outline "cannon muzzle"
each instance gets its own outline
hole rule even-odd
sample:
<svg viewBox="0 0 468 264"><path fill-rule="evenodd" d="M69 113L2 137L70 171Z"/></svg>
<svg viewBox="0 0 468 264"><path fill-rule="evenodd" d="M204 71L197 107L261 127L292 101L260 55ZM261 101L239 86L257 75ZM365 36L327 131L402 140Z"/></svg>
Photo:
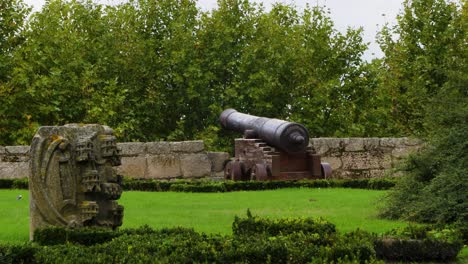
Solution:
<svg viewBox="0 0 468 264"><path fill-rule="evenodd" d="M270 145L280 149L289 153L295 153L305 151L309 143L309 135L307 129L301 124L281 120L255 116L241 113L233 109L225 109L220 116L220 122L224 128L238 132L243 133L246 138L258 138L263 140Z"/></svg>

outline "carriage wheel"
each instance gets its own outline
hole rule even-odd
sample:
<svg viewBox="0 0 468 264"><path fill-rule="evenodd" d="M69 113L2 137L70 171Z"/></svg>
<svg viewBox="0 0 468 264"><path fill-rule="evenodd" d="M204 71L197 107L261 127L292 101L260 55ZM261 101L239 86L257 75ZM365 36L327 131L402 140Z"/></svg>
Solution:
<svg viewBox="0 0 468 264"><path fill-rule="evenodd" d="M224 171L224 178L227 180L239 181L242 180L243 176L243 164L240 162L236 160L237 161L231 161L226 164Z"/></svg>
<svg viewBox="0 0 468 264"><path fill-rule="evenodd" d="M332 174L332 169L329 163L321 163L321 170L322 174L321 172L323 178L326 179L331 178Z"/></svg>
<svg viewBox="0 0 468 264"><path fill-rule="evenodd" d="M268 179L269 173L268 174L269 169L268 169L267 165L263 164L256 164L253 168L251 175L251 180L264 181Z"/></svg>

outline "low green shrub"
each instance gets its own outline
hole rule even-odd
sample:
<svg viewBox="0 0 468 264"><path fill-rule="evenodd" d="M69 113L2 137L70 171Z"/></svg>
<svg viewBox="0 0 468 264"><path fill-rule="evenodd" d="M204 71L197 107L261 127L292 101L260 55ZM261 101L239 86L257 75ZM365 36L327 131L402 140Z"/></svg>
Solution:
<svg viewBox="0 0 468 264"><path fill-rule="evenodd" d="M221 181L221 182L206 180L165 180L143 179L133 179L126 176L122 182L122 189L129 191L139 191L162 192L170 191L183 192L222 192L245 191L270 190L286 188L350 188L373 189L384 190L392 188L395 184L396 180L391 178L373 179L327 180L322 179L316 180L284 181ZM0 179L0 189L9 189L13 188L20 189L28 189L28 178L22 179Z"/></svg>
<svg viewBox="0 0 468 264"><path fill-rule="evenodd" d="M29 187L28 182L28 178L24 178L20 179L14 179L11 188L16 189L28 189Z"/></svg>
<svg viewBox="0 0 468 264"><path fill-rule="evenodd" d="M341 236L337 236L335 243L333 247L325 247L324 251L321 255L325 257L327 263L338 263L341 261L346 262L367 263L370 261L374 260L376 255L373 243L375 238L374 235L362 230L358 230L351 232L345 234Z"/></svg>
<svg viewBox="0 0 468 264"><path fill-rule="evenodd" d="M391 178L384 178L380 179L362 179L340 180L311 180L289 181L224 181L220 182L205 180L184 180L166 181L144 180L133 180L129 179L125 180L123 186L124 190L157 191L197 192L222 192L245 191L272 190L286 188L327 188L331 187L371 189L385 190L391 188L395 185L396 180Z"/></svg>
<svg viewBox="0 0 468 264"><path fill-rule="evenodd" d="M338 263L342 260L359 263L372 263L376 258L371 254L363 254L365 246L355 244L345 247L342 242L336 243L332 240L325 247L316 242L320 237L316 234L307 234L300 232L296 232L285 235L272 236L265 234L258 234L254 236L230 236L208 235L186 230L182 232L174 232L168 233L158 232L146 234L124 234L102 244L98 244L86 247L78 244L66 244L44 247L35 254L35 260L39 263L56 263L58 259L62 263L209 263L307 263L313 261L317 263ZM372 252L372 248L368 248L368 252Z"/></svg>
<svg viewBox="0 0 468 264"><path fill-rule="evenodd" d="M5 264L11 264L34 263L35 258L35 254L38 249L37 247L30 243L26 243L21 245L10 245L0 244L0 263Z"/></svg>
<svg viewBox="0 0 468 264"><path fill-rule="evenodd" d="M13 179L0 179L0 188L3 189L11 189L13 185Z"/></svg>
<svg viewBox="0 0 468 264"><path fill-rule="evenodd" d="M0 263L160 263L313 263L383 263L377 259L396 261L448 261L455 258L462 245L456 231L449 229L434 229L429 226L411 226L389 232L383 236L377 236L361 230L343 234L336 231L334 225L322 219L302 218L266 219L254 216L248 211L246 218L236 218L233 224L233 235L227 236L202 234L190 229L181 227L156 230L146 226L135 229L125 229L114 231L107 229L84 228L80 229L60 228L48 228L40 229L35 232L35 242L22 245L0 245Z"/></svg>
<svg viewBox="0 0 468 264"><path fill-rule="evenodd" d="M57 227L48 227L44 228L36 229L34 233L34 241L40 245L56 245L70 243L75 243L83 245L91 245L103 243L109 241L114 238L121 234L110 229L96 228L90 228L92 227L78 229Z"/></svg>
<svg viewBox="0 0 468 264"><path fill-rule="evenodd" d="M307 234L316 234L323 240L321 244L328 244L330 237L336 233L336 229L335 225L321 218L287 218L273 219L263 218L256 216L252 216L248 209L246 218L235 217L232 227L233 234L236 236L255 236L259 234L264 234L269 236L286 235L299 232Z"/></svg>
<svg viewBox="0 0 468 264"><path fill-rule="evenodd" d="M21 179L0 179L0 189L28 189L28 178L23 178Z"/></svg>
<svg viewBox="0 0 468 264"><path fill-rule="evenodd" d="M375 240L374 245L377 257L387 260L396 261L449 261L455 259L457 255L463 247L463 243L460 237L459 230L451 229L434 229L429 226L409 226L405 228L392 230L381 237Z"/></svg>

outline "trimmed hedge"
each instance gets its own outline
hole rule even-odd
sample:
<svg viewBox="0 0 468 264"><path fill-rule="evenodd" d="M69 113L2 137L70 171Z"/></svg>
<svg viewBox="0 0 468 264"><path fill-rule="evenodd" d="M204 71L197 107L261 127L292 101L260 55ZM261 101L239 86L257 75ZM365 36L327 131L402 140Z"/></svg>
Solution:
<svg viewBox="0 0 468 264"><path fill-rule="evenodd" d="M126 190L160 192L172 191L179 192L222 192L245 191L270 190L286 188L355 188L364 189L385 190L394 187L397 179L393 178L369 179L329 180L311 180L289 181L222 181L200 180L156 180L124 178L122 184L122 188ZM28 189L28 178L22 179L0 179L0 189Z"/></svg>
<svg viewBox="0 0 468 264"><path fill-rule="evenodd" d="M254 236L263 234L269 236L288 235L299 232L310 234L315 234L322 239L327 241L332 235L336 234L336 229L335 225L321 218L313 219L315 218L291 218L271 219L252 216L249 210L247 212L247 218L243 218L235 217L232 227L233 234L236 236ZM323 244L328 244L324 241Z"/></svg>
<svg viewBox="0 0 468 264"><path fill-rule="evenodd" d="M222 192L245 191L270 190L286 188L354 188L367 189L384 190L389 189L395 186L396 178L368 179L333 180L311 180L289 181L226 181L192 180L159 181L155 180L141 180L125 178L123 182L123 190L153 191L165 191L188 192Z"/></svg>
<svg viewBox="0 0 468 264"><path fill-rule="evenodd" d="M375 254L370 240L363 244L362 237L358 237L352 234L341 236L337 234L334 225L322 219L302 218L296 218L271 220L254 217L248 212L247 218L237 218L233 224L233 236L228 236L200 234L191 229L179 228L156 230L146 227L118 231L100 230L93 228L78 229L52 228L39 229L35 233L35 242L41 245L33 254L34 260L40 263L56 263L59 258L61 263L198 263L202 262L217 263L341 263L345 262L364 263L376 263Z"/></svg>
<svg viewBox="0 0 468 264"><path fill-rule="evenodd" d="M463 246L462 240L458 231L453 229L434 229L429 226L409 226L402 229L396 229L391 231L374 241L374 245L376 252L378 258L393 261L449 261L454 260Z"/></svg>
<svg viewBox="0 0 468 264"><path fill-rule="evenodd" d="M360 230L344 234L337 232L334 225L322 219L303 218L269 219L252 216L249 211L246 218L236 218L233 224L233 236L208 235L185 228L175 228L155 230L147 226L136 229L123 229L119 231L91 228L76 229L60 228L47 228L35 230L35 242L22 245L0 245L0 263L170 263L296 263L384 263L380 259L402 261L445 261L452 260L461 248L456 235L452 230L433 230L429 227L410 227L390 232L382 237ZM389 243L389 238L396 242Z"/></svg>
<svg viewBox="0 0 468 264"><path fill-rule="evenodd" d="M0 189L28 189L28 178L23 178L21 179L0 179Z"/></svg>

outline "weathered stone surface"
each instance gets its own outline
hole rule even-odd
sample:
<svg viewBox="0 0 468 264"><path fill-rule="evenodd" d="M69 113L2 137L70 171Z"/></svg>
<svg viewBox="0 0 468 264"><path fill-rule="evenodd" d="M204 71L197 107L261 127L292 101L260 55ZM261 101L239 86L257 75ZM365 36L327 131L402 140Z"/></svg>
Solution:
<svg viewBox="0 0 468 264"><path fill-rule="evenodd" d="M343 139L344 149L346 151L354 152L359 151L364 151L364 139L362 138L345 138L347 139Z"/></svg>
<svg viewBox="0 0 468 264"><path fill-rule="evenodd" d="M118 143L117 146L121 151L120 155L123 156L131 156L144 155L146 152L146 144L141 142L128 142L126 143Z"/></svg>
<svg viewBox="0 0 468 264"><path fill-rule="evenodd" d="M30 156L28 155L3 155L0 160L3 162L28 162L30 160Z"/></svg>
<svg viewBox="0 0 468 264"><path fill-rule="evenodd" d="M308 141L311 143L309 143L315 150L317 154L322 155L328 152L329 148L325 138L312 138Z"/></svg>
<svg viewBox="0 0 468 264"><path fill-rule="evenodd" d="M211 163L206 154L183 154L180 158L181 164L181 168L182 174L184 178L209 176L211 173Z"/></svg>
<svg viewBox="0 0 468 264"><path fill-rule="evenodd" d="M332 179L353 179L351 178L356 177L356 173L354 173L348 170L337 170L332 172Z"/></svg>
<svg viewBox="0 0 468 264"><path fill-rule="evenodd" d="M6 153L5 147L1 146L0 147L0 155L1 155Z"/></svg>
<svg viewBox="0 0 468 264"><path fill-rule="evenodd" d="M165 155L147 156L147 178L174 178L182 176L180 159L178 155L169 154Z"/></svg>
<svg viewBox="0 0 468 264"><path fill-rule="evenodd" d="M204 142L200 140L196 140L198 141L190 141L174 142L170 142L171 144L171 149L173 152L188 153L195 153L204 151Z"/></svg>
<svg viewBox="0 0 468 264"><path fill-rule="evenodd" d="M10 178L8 179L20 178L24 178L28 177L29 173L29 164L26 162L0 162L0 179L5 179Z"/></svg>
<svg viewBox="0 0 468 264"><path fill-rule="evenodd" d="M337 157L324 157L320 159L322 160L320 161L324 162L329 163L332 168L333 171L336 170L340 169L342 167L342 163L341 158Z"/></svg>
<svg viewBox="0 0 468 264"><path fill-rule="evenodd" d="M389 154L385 154L378 159L379 163L381 169L388 169L392 168L393 165L392 160L392 156Z"/></svg>
<svg viewBox="0 0 468 264"><path fill-rule="evenodd" d="M149 142L145 143L146 147L146 150L148 154L170 154L171 152L171 146L170 142L162 141L158 141L160 142Z"/></svg>
<svg viewBox="0 0 468 264"><path fill-rule="evenodd" d="M211 163L211 171L214 172L219 172L224 170L224 166L227 160L229 160L230 156L229 153L225 152L207 152L207 155Z"/></svg>
<svg viewBox="0 0 468 264"><path fill-rule="evenodd" d="M364 149L368 151L371 150L375 150L379 148L380 144L380 138L363 138L364 148Z"/></svg>
<svg viewBox="0 0 468 264"><path fill-rule="evenodd" d="M147 160L146 156L137 156L133 157L123 157L121 158L122 164L121 166L117 167L117 172L119 175L126 176L133 178L145 178L147 175Z"/></svg>
<svg viewBox="0 0 468 264"><path fill-rule="evenodd" d="M370 170L369 173L369 178L381 178L385 176L386 176L386 170Z"/></svg>
<svg viewBox="0 0 468 264"><path fill-rule="evenodd" d="M398 139L394 138L381 138L380 141L380 146L385 147L395 147L396 145L399 141Z"/></svg>
<svg viewBox="0 0 468 264"><path fill-rule="evenodd" d="M342 157L343 167L343 169L349 170L364 169L379 169L380 167L379 163L379 159L376 159L375 156L374 156L367 152L345 152Z"/></svg>
<svg viewBox="0 0 468 264"><path fill-rule="evenodd" d="M417 146L419 147L423 145L423 141L419 139L415 138L404 138L403 140L403 144L407 146Z"/></svg>
<svg viewBox="0 0 468 264"><path fill-rule="evenodd" d="M30 147L31 146L7 146L6 145L5 150L7 154L18 155L29 155Z"/></svg>
<svg viewBox="0 0 468 264"><path fill-rule="evenodd" d="M31 146L31 155L29 179L30 199L30 234L31 240L35 229L45 226L66 226L70 227L93 226L109 227L116 228L122 224L123 212L123 207L115 201L120 198L122 190L117 176L112 167L120 165L120 159L115 138L111 129L107 126L70 124L65 126L49 127L40 127L33 139Z"/></svg>
<svg viewBox="0 0 468 264"><path fill-rule="evenodd" d="M417 151L418 149L418 147L417 146L414 146L410 147L396 147L392 152L392 156L397 159L399 159Z"/></svg>

